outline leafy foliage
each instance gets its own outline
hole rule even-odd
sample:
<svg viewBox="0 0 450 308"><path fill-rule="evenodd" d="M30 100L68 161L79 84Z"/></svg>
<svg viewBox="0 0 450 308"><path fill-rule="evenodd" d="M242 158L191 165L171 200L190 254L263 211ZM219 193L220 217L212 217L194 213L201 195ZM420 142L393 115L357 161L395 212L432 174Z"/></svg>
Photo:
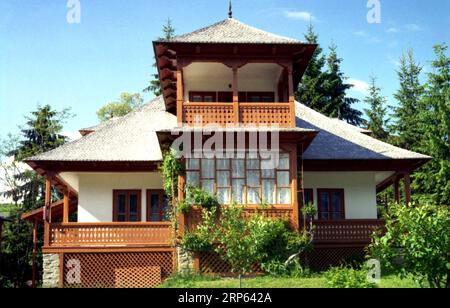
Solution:
<svg viewBox="0 0 450 308"><path fill-rule="evenodd" d="M387 109L384 106L386 102L386 98L381 95L381 89L377 86L375 77L371 76L370 80L369 95L365 98L364 102L370 106L370 108L364 110L368 118L367 129L371 131L373 137L383 141L386 141L389 135L386 128L388 121L386 118Z"/></svg>
<svg viewBox="0 0 450 308"><path fill-rule="evenodd" d="M370 247L370 252L372 256L378 259L389 269L399 274L403 277L411 275L421 283L427 282L432 287L450 287L450 208L447 206L436 206L427 204L413 207L406 207L403 205L394 204L389 206L389 209L385 216L386 224L386 232L384 235L380 233L375 236Z"/></svg>
<svg viewBox="0 0 450 308"><path fill-rule="evenodd" d="M100 121L103 122L107 121L115 117L121 117L143 106L143 100L140 94L138 93L131 94L127 92L125 92L120 95L120 97L118 101L111 102L102 107L97 111L97 115Z"/></svg>
<svg viewBox="0 0 450 308"><path fill-rule="evenodd" d="M326 280L327 286L331 288L375 288L376 284L368 281L368 273L366 269L355 269L351 267L345 266L332 268L323 274Z"/></svg>

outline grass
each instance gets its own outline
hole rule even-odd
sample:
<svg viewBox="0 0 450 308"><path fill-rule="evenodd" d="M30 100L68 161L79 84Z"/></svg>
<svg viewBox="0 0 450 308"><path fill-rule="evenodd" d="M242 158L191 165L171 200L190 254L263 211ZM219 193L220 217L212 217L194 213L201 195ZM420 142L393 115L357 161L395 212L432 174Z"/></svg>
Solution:
<svg viewBox="0 0 450 308"><path fill-rule="evenodd" d="M304 278L289 278L265 276L254 278L243 279L242 286L244 288L326 288L326 280L319 274L315 274L310 277ZM175 276L166 281L160 288L239 288L239 280L236 278L225 278L206 276L193 275L191 276ZM396 276L391 275L389 276L383 277L378 287L381 288L417 288L420 286L410 279L401 279Z"/></svg>

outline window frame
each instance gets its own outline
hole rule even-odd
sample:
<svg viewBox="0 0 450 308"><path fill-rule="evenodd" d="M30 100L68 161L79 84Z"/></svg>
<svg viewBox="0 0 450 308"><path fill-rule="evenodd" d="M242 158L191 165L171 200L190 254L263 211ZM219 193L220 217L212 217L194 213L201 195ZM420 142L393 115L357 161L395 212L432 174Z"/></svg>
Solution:
<svg viewBox="0 0 450 308"><path fill-rule="evenodd" d="M142 192L140 189L113 189L113 222L123 223L132 222L141 222L142 220ZM130 202L130 194L137 194L137 214L138 218L137 221L130 221L130 208L129 210ZM118 198L120 194L125 194L125 221L119 221L118 216L119 216L118 207Z"/></svg>
<svg viewBox="0 0 450 308"><path fill-rule="evenodd" d="M317 189L317 198L318 220L321 221L333 221L344 220L346 219L345 206L345 189L331 188L322 189L324 188L320 189ZM327 193L328 195L328 210L326 213L330 214L339 213L341 214L341 217L338 219L331 218L325 219L322 218L323 211L322 210L322 204L321 193ZM332 194L336 192L340 192L340 203L341 207L339 212L331 211L332 207Z"/></svg>
<svg viewBox="0 0 450 308"><path fill-rule="evenodd" d="M189 94L189 101L193 103L208 103L210 102L205 102L205 96L212 96L213 98L212 102L217 102L217 92L211 91L190 91ZM202 96L202 102L194 102L193 99L194 96Z"/></svg>
<svg viewBox="0 0 450 308"><path fill-rule="evenodd" d="M260 96L258 97L265 96L269 96L269 98L270 98L268 102L275 102L275 92L269 91L253 91L249 92L246 92L246 96L247 102L248 102L252 101L250 99L251 96ZM255 103L263 103L263 101L264 100L260 99Z"/></svg>
<svg viewBox="0 0 450 308"><path fill-rule="evenodd" d="M166 222L168 221L163 219L165 214L164 209L164 203L165 193L163 189L147 189L146 192L146 221L149 222ZM151 214L153 214L151 210L151 201L152 201L151 197L154 193L158 195L158 201L159 205L158 208L158 212L159 220L155 221L151 221Z"/></svg>

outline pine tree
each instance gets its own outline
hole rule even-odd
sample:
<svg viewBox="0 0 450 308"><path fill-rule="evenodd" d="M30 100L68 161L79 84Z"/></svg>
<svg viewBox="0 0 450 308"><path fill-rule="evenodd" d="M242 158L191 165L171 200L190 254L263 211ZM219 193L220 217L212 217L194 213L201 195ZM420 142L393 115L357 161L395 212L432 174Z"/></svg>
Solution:
<svg viewBox="0 0 450 308"><path fill-rule="evenodd" d="M326 63L326 58L322 53L323 51L320 45L318 45L309 63L308 67L296 92L295 95L296 100L309 107L319 111L323 109L326 104L322 86L325 78L323 71L323 69ZM314 30L312 23L310 23L306 34L305 35L305 42L312 44L318 44L318 35Z"/></svg>
<svg viewBox="0 0 450 308"><path fill-rule="evenodd" d="M359 126L364 123L362 116L362 112L351 107L353 104L359 101L355 98L351 98L346 96L347 91L352 88L352 85L345 83L346 78L344 74L341 70L342 59L337 56L337 47L334 43L330 47L330 52L327 58L327 70L324 74L325 77L322 86L322 92L324 93L325 101L325 105L318 111L328 116L344 120L353 125Z"/></svg>
<svg viewBox="0 0 450 308"><path fill-rule="evenodd" d="M421 138L420 151L433 157L433 160L427 164L416 173L416 178L413 186L418 192L422 194L422 198L438 204L450 205L450 96L450 59L446 54L448 47L445 43L434 47L436 58L432 63L432 71L428 75L428 79L426 84L423 102L425 108L418 114L419 124L424 134L424 138Z"/></svg>
<svg viewBox="0 0 450 308"><path fill-rule="evenodd" d="M423 134L420 125L417 125L419 120L418 116L421 112L421 102L424 92L424 88L420 81L420 75L422 71L422 66L415 61L413 51L411 48L407 53L402 55L400 59L400 67L397 72L399 80L400 88L394 96L398 103L398 107L394 108L393 116L396 120L394 124L390 127L390 131L393 136L391 142L399 147L410 150L418 150Z"/></svg>
<svg viewBox="0 0 450 308"><path fill-rule="evenodd" d="M161 87L158 73L152 75L154 79L150 81L148 86L142 91L146 92L151 92L156 96L162 95L161 94ZM170 18L168 18L166 23L163 27L162 32L163 32L163 36L158 38L158 40L169 40L175 37L175 29L172 24L172 22ZM155 58L155 62L153 65L154 69L155 68L157 67L156 60Z"/></svg>
<svg viewBox="0 0 450 308"><path fill-rule="evenodd" d="M383 141L386 141L389 135L385 128L388 122L386 118L387 109L384 107L386 103L386 98L381 95L381 88L376 85L376 76L371 76L370 81L369 94L363 101L371 107L364 110L367 116L368 120L367 125L367 129L371 131L373 137Z"/></svg>

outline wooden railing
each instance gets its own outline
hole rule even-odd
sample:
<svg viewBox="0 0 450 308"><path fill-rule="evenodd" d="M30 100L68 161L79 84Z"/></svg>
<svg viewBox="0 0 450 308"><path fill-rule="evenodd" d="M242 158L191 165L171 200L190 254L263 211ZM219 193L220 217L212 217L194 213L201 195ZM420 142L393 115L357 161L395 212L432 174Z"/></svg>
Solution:
<svg viewBox="0 0 450 308"><path fill-rule="evenodd" d="M183 123L189 126L214 124L220 126L235 125L239 124L245 126L272 126L276 125L283 128L296 126L292 121L291 113L295 113L295 110L291 110L291 103L249 103L239 102L236 107L233 103L185 103L183 106Z"/></svg>
<svg viewBox="0 0 450 308"><path fill-rule="evenodd" d="M374 219L375 220L351 220L329 221L314 221L315 231L315 243L320 244L352 243L358 244L369 243L372 233L376 230L381 229L385 226L383 221Z"/></svg>
<svg viewBox="0 0 450 308"><path fill-rule="evenodd" d="M171 241L173 232L171 223L67 223L63 224L55 223L49 226L47 241L44 245L49 248L62 247L115 247L138 246L160 246L169 245Z"/></svg>

